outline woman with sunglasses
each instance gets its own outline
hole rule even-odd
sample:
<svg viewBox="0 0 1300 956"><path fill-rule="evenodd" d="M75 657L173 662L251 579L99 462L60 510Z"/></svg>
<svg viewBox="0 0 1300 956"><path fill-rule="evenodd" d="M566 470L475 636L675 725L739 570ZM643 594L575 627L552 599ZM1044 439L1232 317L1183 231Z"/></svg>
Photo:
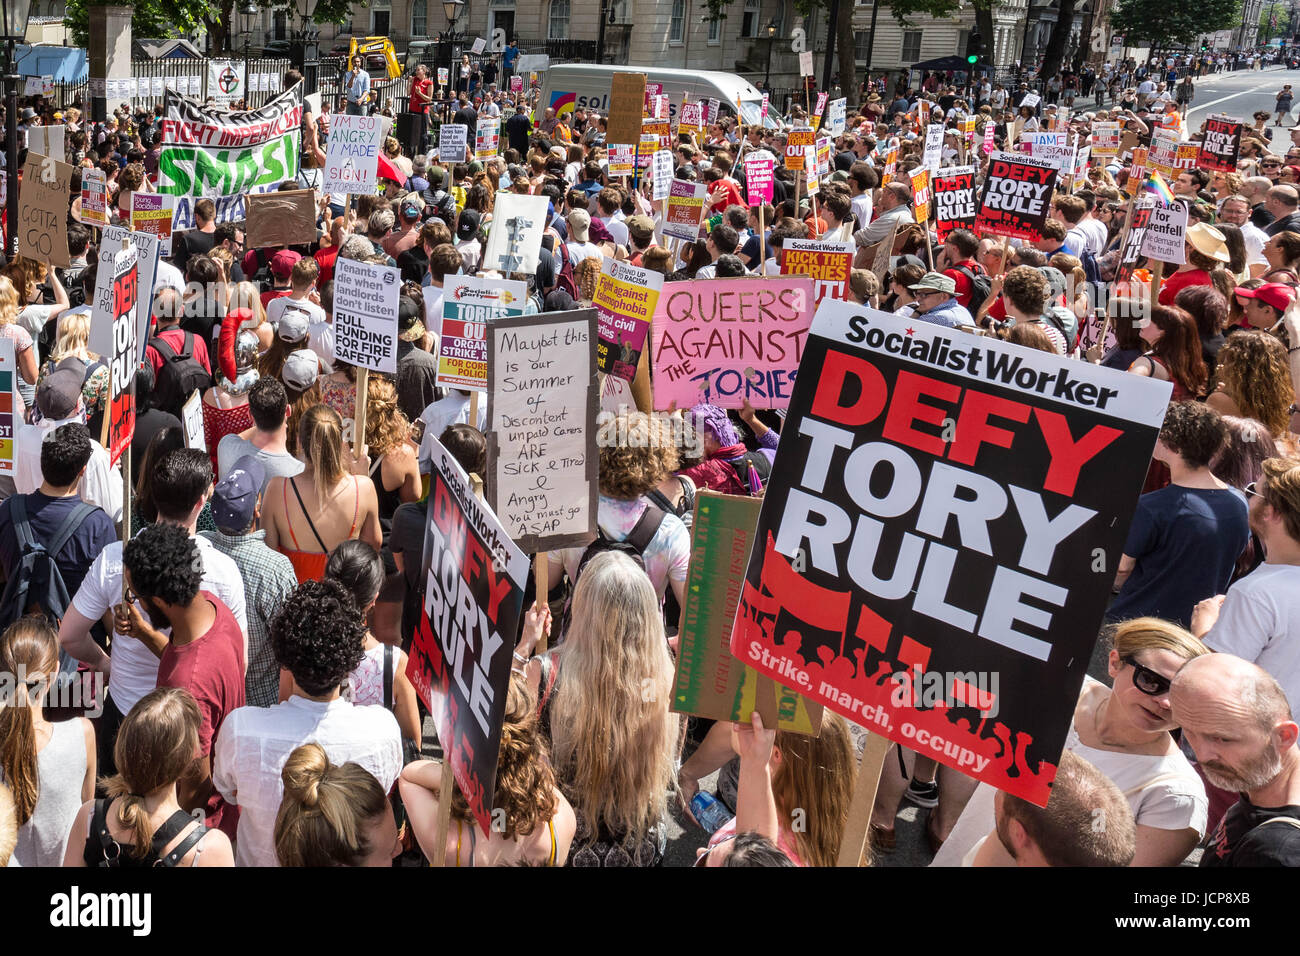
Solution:
<svg viewBox="0 0 1300 956"><path fill-rule="evenodd" d="M1208 802L1202 782L1174 740L1169 697L1170 681L1186 661L1210 652L1203 643L1181 627L1156 618L1136 618L1114 626L1107 665L1112 687L1088 677L1080 694L1066 741L1066 749L1090 762L1108 776L1126 796L1137 824L1137 851L1132 866L1175 866L1183 861L1205 832ZM993 788L983 782L977 789L932 865L1010 866L1015 864L993 833Z"/></svg>

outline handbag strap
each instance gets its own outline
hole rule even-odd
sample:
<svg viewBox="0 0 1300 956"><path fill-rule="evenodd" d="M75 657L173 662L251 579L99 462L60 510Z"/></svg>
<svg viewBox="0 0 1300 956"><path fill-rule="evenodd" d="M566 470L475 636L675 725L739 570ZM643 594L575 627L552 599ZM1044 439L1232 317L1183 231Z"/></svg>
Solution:
<svg viewBox="0 0 1300 956"><path fill-rule="evenodd" d="M384 707L391 711L393 707L393 646L385 642L383 653L383 695Z"/></svg>

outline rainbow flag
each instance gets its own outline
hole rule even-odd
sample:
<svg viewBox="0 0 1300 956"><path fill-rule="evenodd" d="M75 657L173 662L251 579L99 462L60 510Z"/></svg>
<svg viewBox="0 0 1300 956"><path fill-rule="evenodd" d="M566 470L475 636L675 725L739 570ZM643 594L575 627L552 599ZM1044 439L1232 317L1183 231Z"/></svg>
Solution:
<svg viewBox="0 0 1300 956"><path fill-rule="evenodd" d="M1175 200L1175 198L1163 177L1157 171L1152 171L1149 180L1150 184L1157 194L1166 205L1171 205Z"/></svg>

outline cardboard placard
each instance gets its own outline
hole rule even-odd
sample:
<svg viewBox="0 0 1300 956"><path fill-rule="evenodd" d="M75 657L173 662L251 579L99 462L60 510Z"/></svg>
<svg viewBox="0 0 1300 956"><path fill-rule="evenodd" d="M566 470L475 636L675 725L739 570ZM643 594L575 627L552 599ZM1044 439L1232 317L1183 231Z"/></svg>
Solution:
<svg viewBox="0 0 1300 956"><path fill-rule="evenodd" d="M181 418L185 440L185 447L207 452L205 431L203 425L202 397L200 391L196 388L185 401L182 407L182 414Z"/></svg>
<svg viewBox="0 0 1300 956"><path fill-rule="evenodd" d="M306 189L250 195L247 202L246 247L250 249L267 248L309 242L316 235L317 195L314 190Z"/></svg>
<svg viewBox="0 0 1300 956"><path fill-rule="evenodd" d="M765 727L817 736L824 708L744 664L730 651L730 637L761 506L761 498L724 495L704 489L697 498L693 525L691 559L687 577L671 710L718 720L748 723L753 712L759 711Z"/></svg>
<svg viewBox="0 0 1300 956"><path fill-rule="evenodd" d="M484 834L490 833L502 728L512 665L511 649L519 628L529 564L527 557L512 543L493 513L475 497L467 474L435 438L429 438L433 450L422 568L425 596L411 642L406 674L436 723L438 738L451 765L457 786Z"/></svg>
<svg viewBox="0 0 1300 956"><path fill-rule="evenodd" d="M329 136L326 146L326 160L323 191L331 193L370 195L376 191L378 159L388 127L388 119L383 117L336 114L331 119Z"/></svg>
<svg viewBox="0 0 1300 956"><path fill-rule="evenodd" d="M1058 172L1049 161L1016 153L996 152L992 156L976 219L976 229L983 234L1025 239L1035 241L1041 238L1041 229L1049 214L1053 188Z"/></svg>
<svg viewBox="0 0 1300 956"><path fill-rule="evenodd" d="M807 277L784 277L709 279L669 283L660 296L652 326L655 393L655 408L666 409L674 400L677 408L688 408L702 401L723 407L741 408L746 397L755 408L786 408L813 310L813 281Z"/></svg>
<svg viewBox="0 0 1300 956"><path fill-rule="evenodd" d="M936 231L938 244L943 244L951 231L961 228L973 230L976 217L975 188L975 166L944 167L932 181L936 213Z"/></svg>
<svg viewBox="0 0 1300 956"><path fill-rule="evenodd" d="M817 312L803 359L812 374L799 374L776 458L792 467L775 470L766 490L730 647L739 659L867 728L1036 805L1045 806L1114 577L1087 571L1101 554L1116 568L1171 390L1170 384L831 300ZM997 433L972 423L991 407L1000 408ZM944 415L957 422L955 442L944 442L935 424Z"/></svg>
<svg viewBox="0 0 1300 956"><path fill-rule="evenodd" d="M814 305L818 304L825 298L849 299L850 291L850 276L856 248L855 243L816 240L788 239L782 246L781 274L791 276L809 276L813 281Z"/></svg>
<svg viewBox="0 0 1300 956"><path fill-rule="evenodd" d="M67 267L70 263L67 235L67 217L70 199L70 184L73 167L56 159L35 153L29 150L19 193L19 212L17 232L19 243L19 254L57 267Z"/></svg>
<svg viewBox="0 0 1300 956"><path fill-rule="evenodd" d="M667 205L661 229L664 238L677 238L692 242L698 238L707 196L707 188L705 184L673 179L667 199Z"/></svg>
<svg viewBox="0 0 1300 956"><path fill-rule="evenodd" d="M51 157L59 161L63 161L67 158L65 142L66 126L61 124L48 126L32 126L27 130L29 152Z"/></svg>
<svg viewBox="0 0 1300 956"><path fill-rule="evenodd" d="M340 258L336 260L333 307L334 350L336 358L353 365L392 375L396 373L398 302L400 287L400 272L397 268Z"/></svg>
<svg viewBox="0 0 1300 956"><path fill-rule="evenodd" d="M547 220L548 198L544 195L522 195L498 191L495 198L493 220L480 269L484 271L535 273L538 265L541 243Z"/></svg>
<svg viewBox="0 0 1300 956"><path fill-rule="evenodd" d="M639 140L643 110L646 98L646 77L645 73L615 72L611 79L610 107L607 119L606 143L634 143Z"/></svg>
<svg viewBox="0 0 1300 956"><path fill-rule="evenodd" d="M499 319L488 325L489 420L488 425L488 498L507 534L527 553L587 545L595 534L598 460L597 427L598 384L595 363L596 310L587 309Z"/></svg>

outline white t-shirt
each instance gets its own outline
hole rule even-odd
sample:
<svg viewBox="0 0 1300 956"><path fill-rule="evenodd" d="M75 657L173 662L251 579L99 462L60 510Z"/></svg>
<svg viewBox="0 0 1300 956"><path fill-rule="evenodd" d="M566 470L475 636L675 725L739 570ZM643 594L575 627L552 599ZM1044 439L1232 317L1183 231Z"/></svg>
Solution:
<svg viewBox="0 0 1300 956"><path fill-rule="evenodd" d="M1300 701L1300 565L1265 563L1230 586L1217 621L1203 640L1213 651L1232 654L1257 664L1277 680L1292 702Z"/></svg>
<svg viewBox="0 0 1300 956"><path fill-rule="evenodd" d="M322 307L305 299L297 299L286 296L281 296L270 301L266 308L266 318L273 328L278 328L279 320L286 311L292 310L307 313L309 324L326 323L326 313Z"/></svg>
<svg viewBox="0 0 1300 956"><path fill-rule="evenodd" d="M1191 828L1204 835L1207 823L1208 805L1203 783L1185 756L1177 750L1162 756L1134 754L1095 749L1081 743L1072 721L1064 748L1090 762L1115 783L1129 804L1138 825L1176 831ZM994 787L982 782L976 789L949 836L930 866L967 866L974 855L970 851L994 829ZM1091 678L1085 678L1085 690L1100 683Z"/></svg>
<svg viewBox="0 0 1300 956"><path fill-rule="evenodd" d="M599 246L592 242L582 242L570 241L565 244L566 251L575 270L586 258L601 258L602 254Z"/></svg>
<svg viewBox="0 0 1300 956"><path fill-rule="evenodd" d="M111 466L109 453L93 438L90 443L92 451L79 490L79 496L85 502L100 507L115 521L121 520L123 487L120 464ZM13 479L17 493L29 494L37 490L43 481L40 457L43 440L59 426L73 422L80 422L80 417L60 420L46 420L36 424L19 424L16 430Z"/></svg>
<svg viewBox="0 0 1300 956"><path fill-rule="evenodd" d="M601 217L597 217L605 226L616 244L626 246L629 240L628 228L617 213L608 219Z"/></svg>
<svg viewBox="0 0 1300 956"><path fill-rule="evenodd" d="M320 360L323 368L323 374L331 374L334 370L335 353L334 346L334 335L331 322L326 321L312 323L309 328L308 348L314 352Z"/></svg>
<svg viewBox="0 0 1300 956"><path fill-rule="evenodd" d="M159 660L139 639L115 632L112 636L111 670L108 689L115 705L122 714L126 714L137 701L156 687ZM112 543L96 558L72 601L72 606L88 619L99 620L122 600L122 545L121 541ZM213 544L202 536L194 536L204 563L200 588L214 593L234 615L245 638L245 660L247 660L247 626L244 585L239 568L231 558L217 550Z"/></svg>
<svg viewBox="0 0 1300 956"><path fill-rule="evenodd" d="M1089 252L1096 256L1103 254L1109 237L1108 231L1105 225L1096 219L1089 217L1083 220L1078 224L1077 229L1083 232L1087 239L1085 251Z"/></svg>
<svg viewBox="0 0 1300 956"><path fill-rule="evenodd" d="M1263 252L1264 247L1269 237L1260 229L1248 221L1239 227L1246 250L1246 260L1247 266L1257 264L1267 265L1268 261Z"/></svg>
<svg viewBox="0 0 1300 956"><path fill-rule="evenodd" d="M425 424L425 430L419 453L420 471L425 474L430 471L433 458L433 439L439 439L445 429L454 424L469 424L471 396L453 388L446 397L432 403L421 413L420 418ZM487 395L480 394L477 428L486 433L487 415Z"/></svg>

